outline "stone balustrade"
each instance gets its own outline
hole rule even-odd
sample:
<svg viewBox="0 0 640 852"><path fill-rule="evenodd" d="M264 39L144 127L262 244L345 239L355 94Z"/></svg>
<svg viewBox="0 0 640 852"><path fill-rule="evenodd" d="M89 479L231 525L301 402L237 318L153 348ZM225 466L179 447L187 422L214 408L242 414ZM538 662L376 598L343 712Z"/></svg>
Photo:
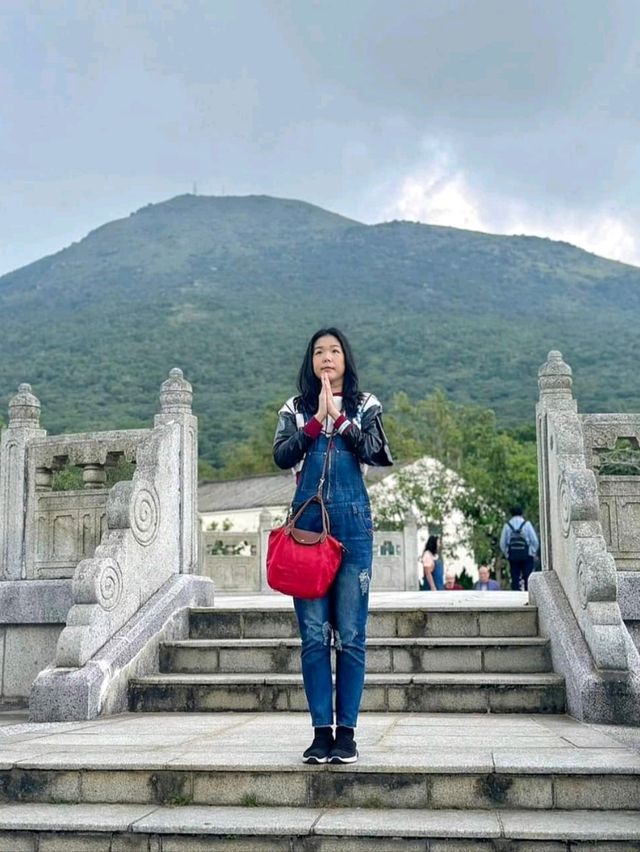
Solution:
<svg viewBox="0 0 640 852"><path fill-rule="evenodd" d="M135 463L138 446L150 435L150 430L134 430L38 437L29 442L27 450L27 478L28 482L26 518L33 521L26 524L23 573L29 578L71 578L80 559L91 557L106 530L107 474L109 467L114 468L120 459ZM83 490L53 490L54 475L68 466L82 468Z"/></svg>
<svg viewBox="0 0 640 852"><path fill-rule="evenodd" d="M19 653L14 642L13 663L22 655L22 666L31 681L30 706L34 719L88 718L125 707L127 674L153 668L159 637L168 630L174 636L184 627L179 617L189 604L200 605L212 602L213 583L193 575L198 573L197 474L197 422L191 411L192 388L177 368L162 385L159 412L151 429L50 436L40 427L40 404L28 385L22 384L9 406L9 422L0 439L0 600L19 602L12 612L0 607L5 636L46 616L46 599L52 602L58 630L54 661L37 643ZM83 488L66 491L53 490L55 473L70 465L81 468ZM132 479L107 487L107 472L122 459L135 464ZM45 634L49 645L53 634L51 629Z"/></svg>
<svg viewBox="0 0 640 852"><path fill-rule="evenodd" d="M552 351L538 373L540 394L537 412L542 574L531 576L530 597L538 606L541 620L552 640L554 667L566 674L569 709L576 716L594 721L639 720L640 658L623 618L619 603L617 575L618 567L627 567L636 559L637 507L640 500L640 476L633 482L619 483L619 477L598 477L598 450L614 447L618 438L636 436L640 417L617 415L579 415L572 391L572 372L558 351ZM615 566L619 555L623 564Z"/></svg>
<svg viewBox="0 0 640 852"><path fill-rule="evenodd" d="M640 571L640 414L586 414L581 416L585 448L586 464L596 475L601 522L607 547L614 558L617 571ZM626 452L616 449L623 443L630 447ZM611 470L626 471L612 474Z"/></svg>

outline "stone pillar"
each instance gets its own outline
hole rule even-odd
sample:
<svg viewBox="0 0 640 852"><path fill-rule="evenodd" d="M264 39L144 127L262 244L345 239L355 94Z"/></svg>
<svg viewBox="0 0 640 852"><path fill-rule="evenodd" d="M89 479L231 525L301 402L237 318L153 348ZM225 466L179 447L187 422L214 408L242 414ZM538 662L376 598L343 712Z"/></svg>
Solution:
<svg viewBox="0 0 640 852"><path fill-rule="evenodd" d="M547 359L538 372L539 402L536 408L537 451L538 463L540 536L541 538L541 568L549 571L552 565L550 504L549 459L547 420L547 412L558 410L573 413L577 412L577 404L572 395L572 369L563 359L560 351L553 350L548 353Z"/></svg>
<svg viewBox="0 0 640 852"><path fill-rule="evenodd" d="M83 487L86 489L104 489L106 482L106 471L104 465L96 463L90 464L83 464L82 469Z"/></svg>
<svg viewBox="0 0 640 852"><path fill-rule="evenodd" d="M418 558L417 549L417 525L416 520L412 512L408 511L404 516L403 539L404 579L404 591L416 591L418 587L418 581L417 562Z"/></svg>
<svg viewBox="0 0 640 852"><path fill-rule="evenodd" d="M266 558L269 534L272 528L273 520L271 513L267 509L263 509L259 515L258 538L258 567L260 574L259 588L261 593L273 593L273 590L268 586L266 572Z"/></svg>
<svg viewBox="0 0 640 852"><path fill-rule="evenodd" d="M180 573L199 573L199 539L197 507L198 434L197 429L197 419L192 413L192 402L193 394L191 384L184 379L183 372L178 368L174 368L170 371L168 379L161 385L160 400L160 413L154 418L154 425L158 426L173 422L179 423L181 427L180 452Z"/></svg>
<svg viewBox="0 0 640 852"><path fill-rule="evenodd" d="M25 510L28 484L26 480L26 458L29 439L46 435L46 431L40 428L39 422L41 408L39 400L32 394L30 385L25 383L19 386L17 395L9 401L9 424L2 432L0 440L0 580L17 580L26 578L26 567L24 562Z"/></svg>

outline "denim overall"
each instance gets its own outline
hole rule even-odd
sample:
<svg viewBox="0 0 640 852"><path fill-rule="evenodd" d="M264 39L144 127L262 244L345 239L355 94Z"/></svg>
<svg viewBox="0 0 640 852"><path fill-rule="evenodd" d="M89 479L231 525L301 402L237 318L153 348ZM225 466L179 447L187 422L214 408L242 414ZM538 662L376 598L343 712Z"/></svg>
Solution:
<svg viewBox="0 0 640 852"><path fill-rule="evenodd" d="M302 671L306 696L314 727L333 725L331 658L331 638L333 633L336 655L336 725L355 728L364 684L366 626L371 575L373 531L369 501L358 461L341 436L336 434L333 438L323 490L323 495L330 521L331 532L346 548L337 577L326 595L316 599L294 599L302 643ZM322 433L306 455L293 502L294 511L317 491L329 438ZM319 503L312 503L295 525L300 528L317 531L323 529Z"/></svg>

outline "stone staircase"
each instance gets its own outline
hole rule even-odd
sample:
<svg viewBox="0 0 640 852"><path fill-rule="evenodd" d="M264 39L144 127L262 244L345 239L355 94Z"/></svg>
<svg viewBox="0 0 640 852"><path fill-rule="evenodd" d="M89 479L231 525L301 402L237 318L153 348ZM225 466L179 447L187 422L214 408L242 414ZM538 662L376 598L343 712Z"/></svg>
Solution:
<svg viewBox="0 0 640 852"><path fill-rule="evenodd" d="M131 713L87 722L15 726L0 737L0 852L347 852L631 852L640 850L640 736L635 749L616 737L612 727L586 725L564 715L563 681L550 671L547 641L537 635L536 609L526 606L384 607L371 610L368 684L357 736L362 758L357 764L345 766L307 766L299 758L312 733L304 705L293 611L270 603L270 607L196 609L191 612L190 640L167 643L161 650L161 675L130 682Z"/></svg>
<svg viewBox="0 0 640 852"><path fill-rule="evenodd" d="M362 707L365 712L513 712L560 713L565 709L564 679L552 672L547 640L538 636L536 609L526 606L504 606L371 609L368 630L368 672ZM189 640L164 644L160 653L160 674L130 681L130 710L135 711L306 711L306 705L301 675L295 615L290 606L241 611L225 607L191 610Z"/></svg>

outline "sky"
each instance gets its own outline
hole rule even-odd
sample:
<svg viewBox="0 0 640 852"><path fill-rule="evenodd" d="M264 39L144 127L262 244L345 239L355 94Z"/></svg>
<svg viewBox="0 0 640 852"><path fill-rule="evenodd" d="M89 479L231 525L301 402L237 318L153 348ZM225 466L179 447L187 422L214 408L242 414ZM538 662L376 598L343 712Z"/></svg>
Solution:
<svg viewBox="0 0 640 852"><path fill-rule="evenodd" d="M1 0L0 7L0 275L59 250L103 224L152 203L191 191L203 195L264 194L307 201L366 223L403 219L505 234L529 234L565 240L603 256L640 266L640 1L631 0L147 0Z"/></svg>

